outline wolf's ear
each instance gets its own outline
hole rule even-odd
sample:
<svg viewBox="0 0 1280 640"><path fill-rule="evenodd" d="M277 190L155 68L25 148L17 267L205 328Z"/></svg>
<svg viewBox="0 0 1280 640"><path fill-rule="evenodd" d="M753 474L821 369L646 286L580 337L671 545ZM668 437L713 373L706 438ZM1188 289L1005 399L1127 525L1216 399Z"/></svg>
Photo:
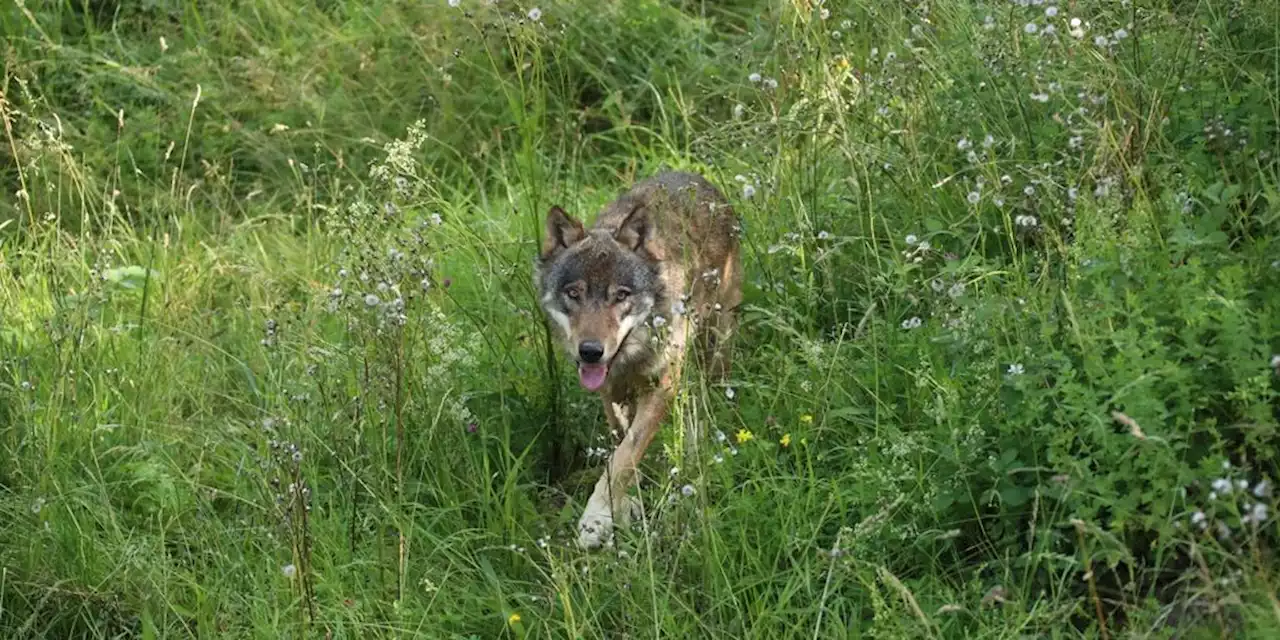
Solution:
<svg viewBox="0 0 1280 640"><path fill-rule="evenodd" d="M614 239L625 248L638 253L645 253L655 259L661 260L662 257L654 241L654 228L646 207L638 206L623 221L614 235Z"/></svg>
<svg viewBox="0 0 1280 640"><path fill-rule="evenodd" d="M583 225L557 205L552 207L547 214L545 232L542 244L542 258L547 259L561 250L569 247L581 240L585 234Z"/></svg>

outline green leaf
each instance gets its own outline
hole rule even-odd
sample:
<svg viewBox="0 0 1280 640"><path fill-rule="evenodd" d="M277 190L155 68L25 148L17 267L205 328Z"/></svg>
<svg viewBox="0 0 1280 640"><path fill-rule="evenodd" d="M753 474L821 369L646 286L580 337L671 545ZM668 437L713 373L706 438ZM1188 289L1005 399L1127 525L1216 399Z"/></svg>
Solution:
<svg viewBox="0 0 1280 640"><path fill-rule="evenodd" d="M160 274L153 269L149 269L136 265L116 268L106 270L103 275L106 280L126 289L141 289L148 280L160 280Z"/></svg>

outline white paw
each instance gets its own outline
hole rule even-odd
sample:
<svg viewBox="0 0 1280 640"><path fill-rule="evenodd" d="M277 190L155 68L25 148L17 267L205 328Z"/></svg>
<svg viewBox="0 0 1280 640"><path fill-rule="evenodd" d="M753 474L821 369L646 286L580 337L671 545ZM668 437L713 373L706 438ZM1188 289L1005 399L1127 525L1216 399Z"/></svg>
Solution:
<svg viewBox="0 0 1280 640"><path fill-rule="evenodd" d="M613 517L607 510L593 510L589 507L578 523L578 545L587 550L594 550L610 542L612 538L613 528Z"/></svg>
<svg viewBox="0 0 1280 640"><path fill-rule="evenodd" d="M578 543L583 549L592 550L608 545L612 542L616 518L616 526L627 527L633 519L639 519L641 515L641 504L635 497L627 496L622 499L622 503L614 510L589 504L578 524Z"/></svg>

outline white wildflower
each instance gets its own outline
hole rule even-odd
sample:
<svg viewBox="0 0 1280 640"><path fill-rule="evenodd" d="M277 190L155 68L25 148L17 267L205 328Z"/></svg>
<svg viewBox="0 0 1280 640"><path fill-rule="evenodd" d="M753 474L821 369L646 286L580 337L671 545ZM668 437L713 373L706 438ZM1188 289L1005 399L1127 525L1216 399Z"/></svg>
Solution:
<svg viewBox="0 0 1280 640"><path fill-rule="evenodd" d="M1267 519L1268 513L1268 508L1266 504L1258 503L1248 509L1248 513L1241 517L1243 522L1251 522L1257 524L1261 524Z"/></svg>

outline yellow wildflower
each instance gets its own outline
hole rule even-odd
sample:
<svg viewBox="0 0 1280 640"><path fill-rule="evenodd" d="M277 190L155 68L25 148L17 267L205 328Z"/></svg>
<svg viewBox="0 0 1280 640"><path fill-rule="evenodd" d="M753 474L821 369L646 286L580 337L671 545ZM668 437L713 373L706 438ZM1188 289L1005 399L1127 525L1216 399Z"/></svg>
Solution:
<svg viewBox="0 0 1280 640"><path fill-rule="evenodd" d="M805 414L800 417L800 422L805 425L812 424L813 420L813 415Z"/></svg>
<svg viewBox="0 0 1280 640"><path fill-rule="evenodd" d="M739 444L744 444L754 438L754 434L750 431L745 429L741 429L736 433L736 438Z"/></svg>
<svg viewBox="0 0 1280 640"><path fill-rule="evenodd" d="M508 619L508 624L513 626L521 621L521 616L517 613L512 613Z"/></svg>
<svg viewBox="0 0 1280 640"><path fill-rule="evenodd" d="M789 446L792 440L791 436L788 432L780 439L780 443L784 448Z"/></svg>

